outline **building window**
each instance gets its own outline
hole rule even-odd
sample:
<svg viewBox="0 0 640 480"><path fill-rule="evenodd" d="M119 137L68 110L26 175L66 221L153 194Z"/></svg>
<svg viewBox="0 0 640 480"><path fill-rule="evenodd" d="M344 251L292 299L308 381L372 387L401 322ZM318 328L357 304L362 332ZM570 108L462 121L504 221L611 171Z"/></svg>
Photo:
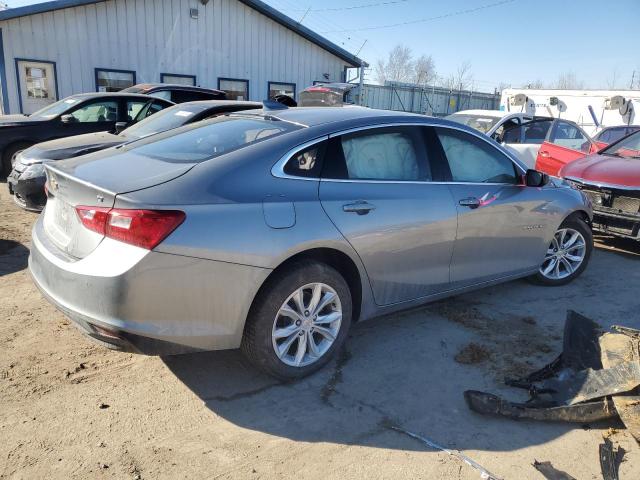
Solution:
<svg viewBox="0 0 640 480"><path fill-rule="evenodd" d="M196 75L189 75L166 73L161 73L160 75L161 83L174 84L184 85L191 86L196 86Z"/></svg>
<svg viewBox="0 0 640 480"><path fill-rule="evenodd" d="M134 71L95 68L96 87L96 91L101 92L116 92L135 85L136 75Z"/></svg>
<svg viewBox="0 0 640 480"><path fill-rule="evenodd" d="M244 101L249 99L249 81L242 79L220 78L218 80L218 89L225 92L227 99L232 100Z"/></svg>
<svg viewBox="0 0 640 480"><path fill-rule="evenodd" d="M296 84L292 83L272 82L268 82L268 98L271 99L275 98L278 95L286 95L294 99L296 95Z"/></svg>

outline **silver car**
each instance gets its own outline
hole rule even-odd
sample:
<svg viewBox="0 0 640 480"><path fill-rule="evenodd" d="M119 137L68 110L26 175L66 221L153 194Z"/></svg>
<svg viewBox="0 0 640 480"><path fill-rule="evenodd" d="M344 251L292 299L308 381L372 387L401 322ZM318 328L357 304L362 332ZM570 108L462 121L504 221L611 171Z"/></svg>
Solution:
<svg viewBox="0 0 640 480"><path fill-rule="evenodd" d="M352 107L272 109L236 113L151 136L128 144L47 166L48 204L33 229L30 271L41 291L91 337L116 348L154 354L240 348L256 365L279 378L296 378L311 373L329 360L344 343L350 324L474 289L526 276L545 285L560 285L573 279L585 269L592 249L591 208L584 194L523 166L509 153L483 134L453 122L422 116Z"/></svg>

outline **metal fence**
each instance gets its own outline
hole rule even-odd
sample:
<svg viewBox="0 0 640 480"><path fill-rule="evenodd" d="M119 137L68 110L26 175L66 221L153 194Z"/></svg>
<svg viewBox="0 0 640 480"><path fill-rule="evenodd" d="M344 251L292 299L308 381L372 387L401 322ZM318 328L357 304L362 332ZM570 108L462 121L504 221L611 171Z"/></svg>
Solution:
<svg viewBox="0 0 640 480"><path fill-rule="evenodd" d="M432 86L423 87L411 85L378 85L362 84L363 93L359 92L359 88L353 90L351 101L356 104L378 109L402 111L438 116L444 116L461 110L476 109L495 110L499 109L500 97L499 93L485 93L462 90L450 90L445 88Z"/></svg>

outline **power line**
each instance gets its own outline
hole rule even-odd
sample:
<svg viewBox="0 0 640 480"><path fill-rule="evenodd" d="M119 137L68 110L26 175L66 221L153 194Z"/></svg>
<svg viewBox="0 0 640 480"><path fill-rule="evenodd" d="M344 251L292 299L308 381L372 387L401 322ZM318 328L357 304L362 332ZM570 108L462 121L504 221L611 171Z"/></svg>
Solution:
<svg viewBox="0 0 640 480"><path fill-rule="evenodd" d="M382 6L393 5L407 2L412 0L391 0L387 1L361 5L341 7L329 8L313 9L313 12L324 12L339 11L352 10ZM290 11L305 11L302 9L290 9Z"/></svg>
<svg viewBox="0 0 640 480"><path fill-rule="evenodd" d="M457 11L437 16L416 20L384 25L366 27L343 30L335 30L320 32L324 34L329 33L342 33L351 32L366 31L390 28L428 22L456 16L474 13L478 11L503 5L517 1L515 0L504 0L483 5L476 7Z"/></svg>

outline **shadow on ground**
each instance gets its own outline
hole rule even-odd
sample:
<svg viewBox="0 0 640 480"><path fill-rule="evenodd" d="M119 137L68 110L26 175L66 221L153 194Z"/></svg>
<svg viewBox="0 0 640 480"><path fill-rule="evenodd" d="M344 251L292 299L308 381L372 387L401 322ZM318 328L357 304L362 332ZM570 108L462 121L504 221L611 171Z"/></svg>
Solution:
<svg viewBox="0 0 640 480"><path fill-rule="evenodd" d="M424 450L424 445L388 429L389 424L397 424L450 448L492 451L511 451L555 440L580 425L510 420L481 416L469 411L463 399L463 391L469 389L493 392L515 401L526 400L526 393L504 387L502 380L513 364L532 371L546 364L560 352L563 327L567 310L574 310L595 320L605 329L616 323L640 329L640 303L636 289L640 282L640 270L630 257L597 250L584 274L571 284L554 288L534 286L525 281L516 281L459 296L416 310L369 321L355 325L339 358L311 377L291 384L282 384L257 372L236 352L214 352L163 358L165 365L215 414L240 427L298 441L319 442L409 450ZM466 365L455 360L457 353L471 341L488 346L491 357L480 364ZM610 424L588 426L588 428L608 428Z"/></svg>
<svg viewBox="0 0 640 480"><path fill-rule="evenodd" d="M6 275L20 271L27 267L28 261L29 249L20 243L12 240L6 240L0 239L0 276Z"/></svg>

